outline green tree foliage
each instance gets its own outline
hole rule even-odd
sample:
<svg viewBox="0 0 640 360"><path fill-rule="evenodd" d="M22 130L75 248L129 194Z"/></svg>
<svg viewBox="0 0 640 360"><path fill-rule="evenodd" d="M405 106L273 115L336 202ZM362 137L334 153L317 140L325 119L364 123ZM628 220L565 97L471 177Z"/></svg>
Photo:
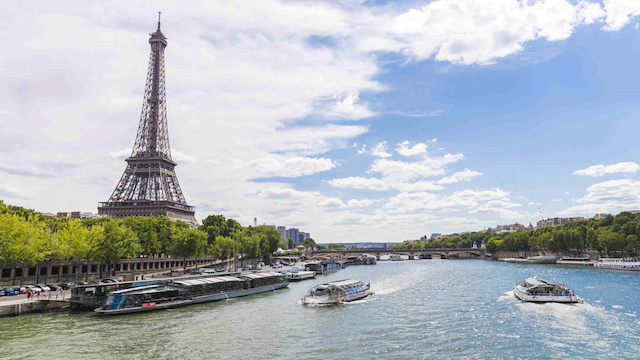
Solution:
<svg viewBox="0 0 640 360"><path fill-rule="evenodd" d="M640 249L640 244L636 235L628 235L626 238L626 243L624 251L627 256L631 257L635 257L635 256L638 252Z"/></svg>
<svg viewBox="0 0 640 360"><path fill-rule="evenodd" d="M294 249L296 245L295 241L292 238L288 238L287 243L288 248L290 249Z"/></svg>
<svg viewBox="0 0 640 360"><path fill-rule="evenodd" d="M52 260L73 260L75 262L90 258L91 254L96 252L101 239L104 237L104 229L101 225L97 225L90 228L84 226L80 220L72 219L61 224L59 231L53 233L52 252L50 258Z"/></svg>
<svg viewBox="0 0 640 360"><path fill-rule="evenodd" d="M21 263L34 263L46 259L50 253L50 233L43 222L34 221L32 216L24 217L18 214L10 212L0 213L0 263L14 264Z"/></svg>
<svg viewBox="0 0 640 360"><path fill-rule="evenodd" d="M587 232L586 238L587 244L588 247L595 250L599 250L598 240L596 231L592 228L590 228Z"/></svg>
<svg viewBox="0 0 640 360"><path fill-rule="evenodd" d="M237 244L231 237L227 237L219 236L214 241L212 245L210 245L211 249L211 253L218 259L223 260L231 259L235 256Z"/></svg>
<svg viewBox="0 0 640 360"><path fill-rule="evenodd" d="M227 219L222 215L209 215L202 221L202 225L198 229L204 231L208 234L207 241L209 245L214 243L216 238L221 237L231 237L234 232L242 229L242 226L233 219Z"/></svg>
<svg viewBox="0 0 640 360"><path fill-rule="evenodd" d="M131 258L136 256L140 253L141 249L138 239L134 231L124 226L121 226L121 220L109 219L109 221L105 221L103 226L104 230L104 235L99 240L96 248L91 255L91 258L104 264L109 265L116 263L119 259L126 258Z"/></svg>
<svg viewBox="0 0 640 360"><path fill-rule="evenodd" d="M177 257L185 259L192 257L200 257L204 256L207 246L207 233L199 230L188 228L178 228L172 235L172 247L170 250L171 255Z"/></svg>
<svg viewBox="0 0 640 360"><path fill-rule="evenodd" d="M283 242L279 242L278 247L284 250L288 250L287 244L286 244Z"/></svg>

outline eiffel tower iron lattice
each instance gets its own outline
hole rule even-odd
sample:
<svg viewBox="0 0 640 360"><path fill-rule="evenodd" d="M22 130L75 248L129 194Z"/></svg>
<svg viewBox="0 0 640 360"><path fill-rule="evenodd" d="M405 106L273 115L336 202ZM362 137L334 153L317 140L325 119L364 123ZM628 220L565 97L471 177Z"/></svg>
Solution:
<svg viewBox="0 0 640 360"><path fill-rule="evenodd" d="M156 216L165 215L174 220L181 220L196 226L195 209L187 204L181 189L174 169L177 164L172 160L167 125L165 78L164 53L168 40L160 30L160 13L159 13L157 30L150 34L151 51L141 116L134 146L130 157L126 159L127 165L125 171L108 201L101 203L98 209L99 214L117 218L132 216Z"/></svg>

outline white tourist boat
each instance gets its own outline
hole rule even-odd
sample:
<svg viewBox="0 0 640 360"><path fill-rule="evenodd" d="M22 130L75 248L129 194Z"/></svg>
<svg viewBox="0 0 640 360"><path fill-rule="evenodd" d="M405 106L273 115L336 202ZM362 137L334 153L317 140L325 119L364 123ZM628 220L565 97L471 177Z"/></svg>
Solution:
<svg viewBox="0 0 640 360"><path fill-rule="evenodd" d="M524 302L547 303L547 302L566 303L583 303L582 299L576 296L573 290L562 284L548 280L540 279L536 277L532 277L527 279L515 286L514 293L515 297Z"/></svg>
<svg viewBox="0 0 640 360"><path fill-rule="evenodd" d="M330 305L353 301L361 299L371 295L374 293L370 288L370 284L366 284L361 281L355 280L347 279L314 286L302 299L302 303L309 305Z"/></svg>
<svg viewBox="0 0 640 360"><path fill-rule="evenodd" d="M595 261L593 265L595 268L604 269L622 270L633 271L640 271L640 260L632 258L602 258Z"/></svg>
<svg viewBox="0 0 640 360"><path fill-rule="evenodd" d="M289 272L285 274L286 279L290 281L300 281L304 280L313 279L317 276L315 271L298 271L296 272Z"/></svg>
<svg viewBox="0 0 640 360"><path fill-rule="evenodd" d="M401 255L393 254L391 255L390 256L390 260L393 261L402 261L404 260Z"/></svg>

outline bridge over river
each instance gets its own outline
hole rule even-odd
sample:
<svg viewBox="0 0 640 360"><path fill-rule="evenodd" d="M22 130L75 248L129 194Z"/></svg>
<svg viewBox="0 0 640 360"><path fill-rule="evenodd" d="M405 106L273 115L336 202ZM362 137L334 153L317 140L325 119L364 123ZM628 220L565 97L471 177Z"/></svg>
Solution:
<svg viewBox="0 0 640 360"><path fill-rule="evenodd" d="M382 249L357 249L335 250L319 250L311 252L312 256L333 255L357 255L366 254L375 255L378 261L382 257L380 256L394 254L405 255L409 257L409 260L413 260L424 254L444 256L448 257L448 256L453 254L471 257L483 257L486 253L485 249L469 248L434 248L432 249L390 249L386 250Z"/></svg>

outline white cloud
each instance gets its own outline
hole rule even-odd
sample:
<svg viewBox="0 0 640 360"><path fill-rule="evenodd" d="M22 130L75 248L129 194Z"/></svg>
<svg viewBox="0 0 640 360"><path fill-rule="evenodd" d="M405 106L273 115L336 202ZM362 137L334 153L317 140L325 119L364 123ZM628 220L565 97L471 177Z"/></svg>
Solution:
<svg viewBox="0 0 640 360"><path fill-rule="evenodd" d="M444 151L446 149L442 148L437 149L440 151Z"/></svg>
<svg viewBox="0 0 640 360"><path fill-rule="evenodd" d="M468 169L464 170L453 174L451 176L445 177L437 181L438 184L448 184L455 183L461 181L470 181L473 177L484 175L480 172Z"/></svg>
<svg viewBox="0 0 640 360"><path fill-rule="evenodd" d="M123 160L131 156L132 150L132 148L127 148L120 150L116 151L108 152L108 156L113 160Z"/></svg>
<svg viewBox="0 0 640 360"><path fill-rule="evenodd" d="M300 191L290 188L273 187L269 187L259 192L258 195L266 199L285 200L296 200L313 199L317 198L321 196L319 192L310 192Z"/></svg>
<svg viewBox="0 0 640 360"><path fill-rule="evenodd" d="M327 182L333 186L339 188L364 189L378 191L382 191L395 190L411 192L414 191L420 191L441 190L444 188L430 181L407 182L390 179L367 178L359 177L348 177L344 178L333 179Z"/></svg>
<svg viewBox="0 0 640 360"><path fill-rule="evenodd" d="M510 201L500 200L491 200L485 204L473 210L469 211L470 214L480 213L484 212L497 214L500 218L513 220L514 219L521 219L530 215L513 210L514 208L518 208L522 206L521 204L514 203Z"/></svg>
<svg viewBox="0 0 640 360"><path fill-rule="evenodd" d="M397 146L396 151L400 154L404 156L412 156L419 155L427 153L427 145L423 143L419 143L414 145L410 147L410 141L405 141Z"/></svg>
<svg viewBox="0 0 640 360"><path fill-rule="evenodd" d="M604 9L606 13L606 23L605 30L613 31L617 31L630 22L632 17L640 15L640 3L636 0L604 0Z"/></svg>
<svg viewBox="0 0 640 360"><path fill-rule="evenodd" d="M412 193L404 192L389 199L383 208L390 209L388 213L410 213L418 211L451 212L468 210L472 210L479 206L481 202L492 200L505 198L509 193L500 189L480 190L476 191L467 189L450 195L437 195L432 193L422 192Z"/></svg>
<svg viewBox="0 0 640 360"><path fill-rule="evenodd" d="M462 154L448 154L442 157L432 157L416 162L407 162L384 159L376 160L371 167L369 173L377 173L381 174L385 177L400 179L414 179L422 177L429 177L433 176L444 175L445 171L441 168L448 164L458 161L463 158Z"/></svg>
<svg viewBox="0 0 640 360"><path fill-rule="evenodd" d="M597 177L602 176L607 174L622 173L635 173L640 169L640 165L634 162L620 162L620 163L609 165L602 165L602 164L591 166L586 169L578 170L573 173L573 175L580 175L593 177Z"/></svg>
<svg viewBox="0 0 640 360"><path fill-rule="evenodd" d="M323 208L336 209L340 209L349 208L356 209L370 206L374 204L374 200L364 199L360 200L354 199L349 200L346 205L342 200L336 198L329 198L322 201L317 205Z"/></svg>
<svg viewBox="0 0 640 360"><path fill-rule="evenodd" d="M273 158L264 158L252 160L247 163L247 167L251 169L255 172L255 177L296 177L305 175L309 175L332 169L340 165L331 159L325 158L296 157L284 160L280 160Z"/></svg>
<svg viewBox="0 0 640 360"><path fill-rule="evenodd" d="M367 145L363 144L361 149L357 150L357 153L361 155L364 154L369 154L378 157L385 158L390 157L393 155L387 151L387 143L388 142L384 141L378 143L369 150L367 150Z"/></svg>
<svg viewBox="0 0 640 360"><path fill-rule="evenodd" d="M334 96L336 102L327 107L323 112L323 117L330 120L359 120L372 117L376 115L374 112L369 109L366 103L359 103L359 96L358 91L352 91L342 97Z"/></svg>
<svg viewBox="0 0 640 360"><path fill-rule="evenodd" d="M640 181L635 181L628 179L621 179L619 180L614 180L598 183L590 186L586 189L587 193L582 197L575 201L581 205L576 205L568 208L558 213L558 215L584 214L591 215L596 213L622 211L627 210L635 210L640 208Z"/></svg>
<svg viewBox="0 0 640 360"><path fill-rule="evenodd" d="M387 150L387 145L386 141L384 141L377 144L371 149L370 154L374 156L386 158L386 157L390 157L392 156Z"/></svg>
<svg viewBox="0 0 640 360"><path fill-rule="evenodd" d="M175 162L188 163L194 163L198 161L198 157L184 153L178 150L172 150L172 158Z"/></svg>
<svg viewBox="0 0 640 360"><path fill-rule="evenodd" d="M528 205L533 206L538 206L542 205L542 203L536 202L529 202Z"/></svg>
<svg viewBox="0 0 640 360"><path fill-rule="evenodd" d="M29 199L29 198L25 193L20 190L6 185L0 184L0 196L3 196L8 198L17 199Z"/></svg>
<svg viewBox="0 0 640 360"><path fill-rule="evenodd" d="M503 57L522 51L526 42L543 38L549 41L563 40L570 37L577 25L591 23L605 15L598 4L580 2L576 6L565 0L543 1L494 0L490 1L460 0L458 1L436 0L418 9L413 9L395 18L394 31L406 44L400 51L417 60L434 57L438 60L467 65L472 64L490 64Z"/></svg>

